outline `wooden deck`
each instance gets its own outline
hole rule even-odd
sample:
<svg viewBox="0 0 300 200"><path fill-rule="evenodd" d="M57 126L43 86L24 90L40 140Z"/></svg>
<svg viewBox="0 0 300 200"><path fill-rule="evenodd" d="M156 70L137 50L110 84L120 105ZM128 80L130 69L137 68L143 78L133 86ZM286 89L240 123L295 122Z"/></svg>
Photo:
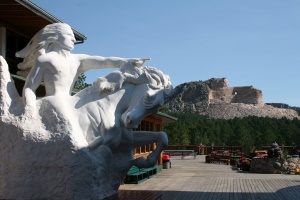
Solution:
<svg viewBox="0 0 300 200"><path fill-rule="evenodd" d="M161 173L146 181L140 184L135 184L121 185L118 199L127 199L122 197L122 194L146 194L145 199L153 199L149 194L162 193L161 200L181 200L185 199L189 200L226 199L230 200L234 199L239 200L254 199L285 200L300 199L300 175L274 174L257 174L238 171L236 168L229 165L219 164L211 164L205 163L205 156L199 156L194 160L192 156L181 159L181 156L173 156L171 159L172 167L169 169L164 169ZM133 195L129 199L133 199Z"/></svg>

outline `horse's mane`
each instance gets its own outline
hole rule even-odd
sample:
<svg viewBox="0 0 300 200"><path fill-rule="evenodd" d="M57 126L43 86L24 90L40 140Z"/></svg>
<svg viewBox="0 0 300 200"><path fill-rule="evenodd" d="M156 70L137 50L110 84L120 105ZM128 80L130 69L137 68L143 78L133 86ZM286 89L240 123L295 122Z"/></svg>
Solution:
<svg viewBox="0 0 300 200"><path fill-rule="evenodd" d="M158 105L162 106L170 96L173 90L173 88L170 81L170 77L159 70L153 67L145 67L146 72L151 76L152 83L148 85L153 89L158 91L153 94L148 94L144 96L144 101L143 101L145 108L149 109L154 107L154 106Z"/></svg>
<svg viewBox="0 0 300 200"><path fill-rule="evenodd" d="M104 77L101 77L97 78L93 85L95 87L101 92L113 92L118 89L122 88L123 83L126 82L125 75L125 73L137 78L143 74L146 74L148 81L149 86L153 88L154 89L165 89L170 88L171 84L170 79L168 75L163 74L163 72L153 67L133 67L127 68L126 66L126 69L122 68L118 71L113 72Z"/></svg>
<svg viewBox="0 0 300 200"><path fill-rule="evenodd" d="M93 82L93 87L94 87L100 92L113 92L121 88L125 79L125 77L121 71L117 71L113 72L104 77L98 77L94 83Z"/></svg>
<svg viewBox="0 0 300 200"><path fill-rule="evenodd" d="M169 89L171 88L171 84L169 76L164 74L164 73L156 68L152 67L140 67L136 69L124 68L126 69L122 68L118 71L115 71L103 77L99 77L94 81L92 85L88 87L76 94L76 96L82 96L91 94L96 92L99 93L105 93L107 94L112 93L122 88L124 83L126 83L125 73L129 74L134 77L137 78L141 75L146 74L148 81L147 85L153 89L159 90L160 89ZM135 67L130 67L133 68L137 68Z"/></svg>
<svg viewBox="0 0 300 200"><path fill-rule="evenodd" d="M152 80L151 83L149 83L151 87L157 88L168 89L171 87L170 77L169 76L165 74L161 71L156 68L152 67L144 67L143 69L147 75L150 75L150 80Z"/></svg>

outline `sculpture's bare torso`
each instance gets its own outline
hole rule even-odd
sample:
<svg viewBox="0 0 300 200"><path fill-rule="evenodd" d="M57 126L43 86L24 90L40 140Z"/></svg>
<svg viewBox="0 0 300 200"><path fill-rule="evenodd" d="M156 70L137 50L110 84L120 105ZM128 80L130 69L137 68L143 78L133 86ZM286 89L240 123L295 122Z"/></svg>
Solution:
<svg viewBox="0 0 300 200"><path fill-rule="evenodd" d="M78 77L78 70L80 63L72 57L75 57L69 54L65 57L61 56L56 52L52 52L45 55L40 56L38 59L37 64L43 63L40 69L44 75L43 79L44 79L46 90L46 96L53 96L70 94L72 87L74 83L74 77Z"/></svg>

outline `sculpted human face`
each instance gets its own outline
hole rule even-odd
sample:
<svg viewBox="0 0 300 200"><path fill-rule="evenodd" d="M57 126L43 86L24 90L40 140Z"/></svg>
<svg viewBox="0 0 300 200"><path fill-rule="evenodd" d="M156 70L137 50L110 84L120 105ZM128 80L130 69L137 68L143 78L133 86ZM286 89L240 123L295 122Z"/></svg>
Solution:
<svg viewBox="0 0 300 200"><path fill-rule="evenodd" d="M59 34L58 34L59 36L57 41L58 43L62 48L70 51L74 49L74 42L76 41L75 38L74 34L72 30L69 26L63 26L63 28L62 26Z"/></svg>

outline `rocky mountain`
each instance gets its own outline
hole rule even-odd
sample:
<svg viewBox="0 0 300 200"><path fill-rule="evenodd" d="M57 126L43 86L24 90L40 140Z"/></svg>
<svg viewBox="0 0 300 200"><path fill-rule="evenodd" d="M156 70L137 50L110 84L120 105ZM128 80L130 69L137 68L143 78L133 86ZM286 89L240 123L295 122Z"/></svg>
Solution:
<svg viewBox="0 0 300 200"><path fill-rule="evenodd" d="M280 108L270 105L264 104L262 91L251 86L230 87L227 78L214 78L204 81L197 81L185 83L177 86L174 90L175 91L166 105L171 112L184 112L197 113L201 115L207 115L212 118L230 119L237 117L255 116L262 117L280 118L285 117L289 119L297 118L300 119L300 117L295 110L288 108Z"/></svg>

